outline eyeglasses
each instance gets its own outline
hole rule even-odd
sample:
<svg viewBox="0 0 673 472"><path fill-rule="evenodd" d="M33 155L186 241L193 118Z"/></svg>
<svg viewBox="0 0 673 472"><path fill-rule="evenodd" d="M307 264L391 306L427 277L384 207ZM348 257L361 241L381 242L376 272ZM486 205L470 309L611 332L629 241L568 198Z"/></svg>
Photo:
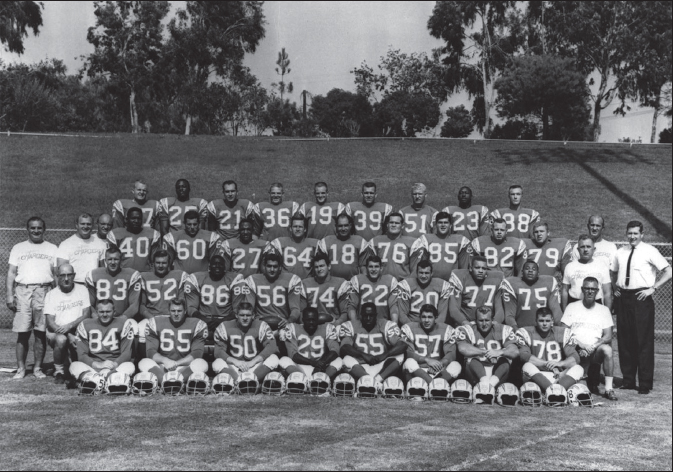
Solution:
<svg viewBox="0 0 673 472"><path fill-rule="evenodd" d="M582 287L582 290L588 292L598 292L599 290L598 288L584 287Z"/></svg>

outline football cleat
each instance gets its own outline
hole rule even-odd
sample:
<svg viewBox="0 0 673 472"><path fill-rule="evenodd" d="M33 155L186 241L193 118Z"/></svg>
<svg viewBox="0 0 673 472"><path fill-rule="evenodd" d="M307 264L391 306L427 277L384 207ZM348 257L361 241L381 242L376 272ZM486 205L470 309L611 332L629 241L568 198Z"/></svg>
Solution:
<svg viewBox="0 0 673 472"><path fill-rule="evenodd" d="M354 396L358 398L377 398L377 387L375 381L373 377L369 375L364 375L358 380L356 388L356 392Z"/></svg>
<svg viewBox="0 0 673 472"><path fill-rule="evenodd" d="M565 388L561 385L557 384L553 384L546 389L545 396L545 405L552 407L563 407L568 405L568 396Z"/></svg>
<svg viewBox="0 0 673 472"><path fill-rule="evenodd" d="M504 407L512 407L516 406L519 402L519 391L513 384L509 383L504 383L499 385L496 391L496 402L500 405Z"/></svg>
<svg viewBox="0 0 673 472"><path fill-rule="evenodd" d="M166 395L171 395L175 396L181 394L184 386L184 376L180 372L176 371L170 371L165 374L162 381L161 386L162 393Z"/></svg>
<svg viewBox="0 0 673 472"><path fill-rule="evenodd" d="M264 379L262 383L261 390L263 394L279 396L285 393L286 388L286 384L285 379L280 372L270 372Z"/></svg>
<svg viewBox="0 0 673 472"><path fill-rule="evenodd" d="M536 383L532 382L525 382L522 386L520 390L520 400L523 406L541 406L543 402L542 393L540 387Z"/></svg>
<svg viewBox="0 0 673 472"><path fill-rule="evenodd" d="M132 391L134 395L143 396L155 394L159 389L158 380L155 374L151 372L138 372L134 377L132 385Z"/></svg>
<svg viewBox="0 0 673 472"><path fill-rule="evenodd" d="M82 377L78 385L78 394L83 396L88 395L98 395L102 393L104 389L105 385L105 378L98 373L94 372L86 372Z"/></svg>
<svg viewBox="0 0 673 472"><path fill-rule="evenodd" d="M484 404L493 405L495 398L496 394L495 389L490 382L479 382L473 389L473 402L476 404Z"/></svg>
<svg viewBox="0 0 673 472"><path fill-rule="evenodd" d="M391 376L384 381L382 388L382 395L384 398L403 399L404 397L404 385L401 379L395 376Z"/></svg>
<svg viewBox="0 0 673 472"><path fill-rule="evenodd" d="M258 393L260 387L258 379L256 375L252 372L248 372L241 373L237 382L236 387L237 392L242 395L254 395Z"/></svg>
<svg viewBox="0 0 673 472"><path fill-rule="evenodd" d="M109 376L106 382L104 390L106 394L111 395L129 395L132 391L131 378L127 373L121 372L115 372Z"/></svg>
<svg viewBox="0 0 673 472"><path fill-rule="evenodd" d="M211 393L218 395L230 395L235 393L235 383L231 375L225 372L226 373L221 373L214 377L212 382L211 389Z"/></svg>
<svg viewBox="0 0 673 472"><path fill-rule="evenodd" d="M309 384L307 376L302 372L292 372L288 377L286 383L286 390L289 395L301 395L309 393Z"/></svg>
<svg viewBox="0 0 673 472"><path fill-rule="evenodd" d="M186 385L186 395L207 395L210 390L210 381L206 373L200 372L193 372L188 379Z"/></svg>
<svg viewBox="0 0 673 472"><path fill-rule="evenodd" d="M414 401L422 401L426 399L428 395L428 384L422 378L418 377L414 377L408 382L406 392L407 398Z"/></svg>
<svg viewBox="0 0 673 472"><path fill-rule="evenodd" d="M567 395L569 404L573 406L579 406L594 407L593 399L592 395L587 386L583 384L578 383L571 386L567 391Z"/></svg>
<svg viewBox="0 0 673 472"><path fill-rule="evenodd" d="M472 403L473 389L471 385L467 380L463 379L459 379L454 382L451 388L451 400L456 403Z"/></svg>
<svg viewBox="0 0 673 472"><path fill-rule="evenodd" d="M333 385L332 394L337 397L353 397L355 392L355 382L353 378L350 374L344 373L337 376L334 381Z"/></svg>
<svg viewBox="0 0 673 472"><path fill-rule="evenodd" d="M314 396L329 396L330 392L331 381L328 375L322 372L314 373L309 383L310 394Z"/></svg>
<svg viewBox="0 0 673 472"><path fill-rule="evenodd" d="M434 379L430 384L428 390L428 395L430 400L437 401L449 401L451 397L451 388L448 382L443 378L439 377Z"/></svg>

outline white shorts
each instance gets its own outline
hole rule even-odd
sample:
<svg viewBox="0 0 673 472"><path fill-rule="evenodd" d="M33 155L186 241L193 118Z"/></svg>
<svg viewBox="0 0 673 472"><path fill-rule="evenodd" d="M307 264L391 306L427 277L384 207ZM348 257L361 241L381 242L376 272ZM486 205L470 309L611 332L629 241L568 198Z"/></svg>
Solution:
<svg viewBox="0 0 673 472"><path fill-rule="evenodd" d="M350 356L346 356L343 360L344 370L348 372L355 366L359 365L364 368L368 375L374 377L380 373L383 368L385 363L390 359L395 359L401 364L404 359L404 354L397 355L399 356L390 357L383 361L375 365L370 365L362 363Z"/></svg>

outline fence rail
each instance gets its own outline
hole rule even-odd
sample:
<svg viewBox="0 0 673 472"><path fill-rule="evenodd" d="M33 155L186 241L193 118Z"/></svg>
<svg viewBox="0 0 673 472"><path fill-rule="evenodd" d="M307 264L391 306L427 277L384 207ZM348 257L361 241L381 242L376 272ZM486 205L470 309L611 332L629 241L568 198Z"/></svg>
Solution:
<svg viewBox="0 0 673 472"><path fill-rule="evenodd" d="M673 307L672 284L668 283L654 294L656 310L655 317L655 333L658 341L670 343L673 339L672 329L673 325ZM0 276L3 280L0 286L0 299L6 300L6 276L8 268L8 260L11 249L14 245L27 239L26 230L22 228L0 228ZM58 245L74 233L72 229L48 229L45 239L54 244ZM4 303L0 309L0 328L11 328L13 316ZM672 243L652 243L670 263L672 254ZM616 242L618 247L625 246L627 242Z"/></svg>

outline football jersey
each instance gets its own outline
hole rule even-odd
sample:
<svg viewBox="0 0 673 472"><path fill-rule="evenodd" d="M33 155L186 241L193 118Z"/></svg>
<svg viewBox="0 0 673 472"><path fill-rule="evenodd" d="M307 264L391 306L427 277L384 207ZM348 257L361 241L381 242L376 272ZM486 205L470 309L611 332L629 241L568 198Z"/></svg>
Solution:
<svg viewBox="0 0 673 472"><path fill-rule="evenodd" d="M543 361L560 362L573 356L579 365L579 358L576 348L576 344L570 329L559 326L553 326L546 337L542 337L534 326L519 328L516 332L517 342L519 346L520 355L522 362L527 362L532 355ZM545 368L540 366L540 370L548 370Z"/></svg>
<svg viewBox="0 0 673 472"><path fill-rule="evenodd" d="M184 229L175 232L164 235L164 244L177 255L174 261L174 269L179 269L191 274L208 270L210 258L216 254L220 254L222 242L218 233L200 229L194 237L189 236Z"/></svg>
<svg viewBox="0 0 673 472"><path fill-rule="evenodd" d="M524 263L528 257L525 243L522 240L515 237L507 236L503 242L499 244L494 243L490 236L480 236L472 241L471 245L474 253L486 257L489 268L503 272L506 278L515 275L520 275Z"/></svg>
<svg viewBox="0 0 673 472"><path fill-rule="evenodd" d="M254 205L253 210L254 217L257 224L256 231L260 238L267 241L271 241L280 237L289 235L290 219L298 210L299 206L296 202L290 201L284 201L279 204L275 205L269 202L261 202Z"/></svg>
<svg viewBox="0 0 673 472"><path fill-rule="evenodd" d="M246 331L241 330L236 320L226 321L220 324L215 331L214 337L215 347L215 358L226 359L232 357L239 360L250 361L259 355L266 359L272 354L277 354L277 345L272 331L267 323L259 319L254 319L249 327Z"/></svg>
<svg viewBox="0 0 673 472"><path fill-rule="evenodd" d="M391 239L386 235L380 235L371 239L366 250L371 254L377 254L382 260L381 274L390 274L398 280L402 280L415 271L418 260L415 253L413 260L411 257L411 249L415 241L414 237L406 236L399 236L395 239Z"/></svg>
<svg viewBox="0 0 673 472"><path fill-rule="evenodd" d="M405 224L402 230L402 235L412 237L415 239L425 234L431 233L434 225L437 210L430 206L424 206L419 210L414 209L413 206L408 206L401 209L398 211L403 215Z"/></svg>
<svg viewBox="0 0 673 472"><path fill-rule="evenodd" d="M457 328L454 339L457 344L464 342L468 343L476 347L491 350L499 350L507 347L510 345L518 345L517 337L512 327L494 321L491 328L485 335L480 332L476 324L464 325ZM483 362L487 361L487 356L477 356L476 358Z"/></svg>
<svg viewBox="0 0 673 472"><path fill-rule="evenodd" d="M316 251L318 240L311 238L307 238L297 243L292 237L286 236L275 239L267 244L263 253L274 253L280 255L283 260L284 269L291 273L296 275L303 279L310 275L312 268L312 261Z"/></svg>
<svg viewBox="0 0 673 472"><path fill-rule="evenodd" d="M202 358L205 342L208 337L208 329L206 324L202 320L194 318L186 318L181 325L176 327L172 324L169 316L158 316L149 320L146 329L146 346L147 358L151 359L157 353L174 361L177 361L192 354L193 358Z"/></svg>
<svg viewBox="0 0 673 472"><path fill-rule="evenodd" d="M348 303L348 299L350 288L350 283L346 280L340 277L328 276L323 284L319 284L313 277L302 280L305 292L307 305L317 309L319 314L326 314L331 316L334 322L338 320L344 315L347 315Z"/></svg>
<svg viewBox="0 0 673 472"><path fill-rule="evenodd" d="M284 339L287 350L288 357L292 359L294 354L298 354L309 359L321 359L327 351L335 351L338 355L340 348L337 329L332 323L326 323L319 325L313 335L310 335L301 324L289 323L281 332L282 339Z"/></svg>
<svg viewBox="0 0 673 472"><path fill-rule="evenodd" d="M169 304L172 299L177 298L183 298L185 285L191 276L182 270L172 270L165 276L162 279L153 272L146 272L141 274L142 286L144 295L142 303L151 317L169 314Z"/></svg>
<svg viewBox="0 0 673 472"><path fill-rule="evenodd" d="M235 239L239 237L239 224L242 219L252 217L254 205L249 200L243 199L238 199L231 207L222 199L210 201L207 207L208 212L217 223L217 227L212 229L217 231L223 239L227 240L231 239Z"/></svg>
<svg viewBox="0 0 673 472"><path fill-rule="evenodd" d="M122 253L122 259L121 264L122 268L131 268L140 272L145 272L150 270L151 259L150 258L152 253L159 248L161 236L159 232L151 228L144 228L137 234L131 233L125 228L116 228L109 232L107 238L109 243L118 246Z"/></svg>
<svg viewBox="0 0 673 472"><path fill-rule="evenodd" d="M560 294L557 280L553 276L545 275L540 275L534 284L529 285L519 277L509 277L502 281L501 288L506 323L513 327L536 326L536 313L539 308L548 307L552 310L555 322L560 321L562 314L560 306Z"/></svg>
<svg viewBox="0 0 673 472"><path fill-rule="evenodd" d="M342 240L335 236L327 236L318 242L317 252L325 254L330 258L331 265L330 274L348 280L352 277L360 273L360 267L366 266L366 258L368 257L367 246L367 241L360 236L352 235L348 239Z"/></svg>
<svg viewBox="0 0 673 472"><path fill-rule="evenodd" d="M465 236L470 241L478 237L490 234L490 220L488 208L482 205L473 205L468 208L464 209L459 206L447 206L442 211L451 214L451 220L452 234Z"/></svg>
<svg viewBox="0 0 673 472"><path fill-rule="evenodd" d="M191 198L183 202L175 197L166 197L159 200L159 207L157 216L160 221L164 220L168 220L169 226L171 232L183 229L184 223L183 219L185 214L189 211L198 211L200 218L200 227L204 228L207 223L208 213L206 200L199 198Z"/></svg>
<svg viewBox="0 0 673 472"><path fill-rule="evenodd" d="M504 319L500 287L504 277L502 272L496 271L488 271L486 278L481 285L476 284L468 269L459 269L454 270L449 282L451 292L449 308L450 316L457 324L461 324L465 320L472 322L476 320L476 312L479 307L483 306L487 306L492 308L494 315L494 320L501 321Z"/></svg>
<svg viewBox="0 0 673 472"><path fill-rule="evenodd" d="M388 320L378 318L376 323L371 331L367 331L362 325L361 320L348 321L340 325L340 332L341 346L347 345L351 345L369 355L376 356L383 354L396 344L401 340L401 332L397 324Z"/></svg>
<svg viewBox="0 0 673 472"><path fill-rule="evenodd" d="M106 327L96 319L90 318L83 321L78 325L76 333L78 339L77 346L78 360L90 366L95 362L113 361L119 364L132 360L132 348L134 337L133 321L123 316L114 318Z"/></svg>
<svg viewBox="0 0 673 472"><path fill-rule="evenodd" d="M337 202L327 202L320 206L315 202L307 202L300 206L299 211L304 217L308 219L308 225L307 238L314 238L319 240L327 236L336 234L336 217L345 211L345 205Z"/></svg>
<svg viewBox="0 0 673 472"><path fill-rule="evenodd" d="M507 223L507 235L515 237L520 239L532 237L532 229L535 223L539 221L540 219L538 212L532 209L528 209L522 208L518 210L514 210L506 208L494 210L491 214L492 221L501 217Z"/></svg>
<svg viewBox="0 0 673 472"><path fill-rule="evenodd" d="M538 264L540 275L546 275L555 276L560 282L563 269L572 258L572 246L569 240L562 238L550 238L540 247L531 239L523 239L526 246L528 256L527 260L532 260Z"/></svg>
<svg viewBox="0 0 673 472"><path fill-rule="evenodd" d="M390 275L381 275L378 281L372 282L365 273L351 277L350 284L350 290L348 302L348 308L354 310L359 314L360 306L365 303L372 302L376 306L378 318L383 319L390 320L390 314L392 309L396 310L397 298L397 287L398 283L394 277Z"/></svg>
<svg viewBox="0 0 673 472"><path fill-rule="evenodd" d="M465 236L457 235L451 235L445 238L441 238L434 234L428 234L422 236L415 241L411 250L411 256L413 260L429 259L433 266L433 276L448 281L453 270L457 268L463 269L469 266L472 251L469 240Z"/></svg>
<svg viewBox="0 0 673 472"><path fill-rule="evenodd" d="M85 280L85 284L89 292L94 308L99 300L109 299L113 301L115 314L118 317L124 314L131 305L137 304L141 293L142 285L141 276L138 271L128 268L121 269L120 272L113 276L109 274L105 268L97 268L88 273ZM134 316L138 313L130 313L129 318Z"/></svg>
<svg viewBox="0 0 673 472"><path fill-rule="evenodd" d="M189 316L199 315L205 319L210 320L230 320L234 319L234 315L232 307L232 297L231 289L234 285L243 281L243 276L239 274L228 272L218 281L213 280L210 276L209 272L197 272L190 277L186 282L184 288L185 297L187 302Z"/></svg>
<svg viewBox="0 0 673 472"><path fill-rule="evenodd" d="M445 359L450 362L456 359L456 347L452 340L455 331L451 326L438 321L430 332L425 331L419 322L411 322L404 325L401 330L402 338L409 346L406 355L418 361L420 367L427 367L427 363L424 358L429 357L435 360L441 361Z"/></svg>
<svg viewBox="0 0 673 472"><path fill-rule="evenodd" d="M264 248L266 247L267 241L259 239L253 240L247 244L243 243L237 238L224 241L221 246L221 251L225 261L226 270L239 273L246 277L259 272Z"/></svg>
<svg viewBox="0 0 673 472"><path fill-rule="evenodd" d="M140 204L132 199L119 199L113 203L112 214L113 228L125 228L126 215L129 209L135 207L142 210L143 220L143 227L155 227L157 216L159 212L159 202L155 200L146 200L145 204Z"/></svg>
<svg viewBox="0 0 673 472"><path fill-rule="evenodd" d="M425 304L429 304L438 309L438 322L445 323L448 321L448 302L451 291L449 283L441 279L433 277L425 288L421 287L416 277L410 277L401 281L397 287L397 301L399 309L400 323L419 322L420 308Z"/></svg>
<svg viewBox="0 0 673 472"><path fill-rule="evenodd" d="M241 290L241 299L253 305L257 317L275 315L288 320L293 312L300 313L302 308L302 299L304 295L304 289L300 278L292 273L282 271L275 281L270 282L264 274L254 274L245 279L244 284L248 290ZM235 308L239 304L236 291L235 293Z"/></svg>
<svg viewBox="0 0 673 472"><path fill-rule="evenodd" d="M391 213L393 209L391 205L384 203L375 203L371 206L367 206L361 202L353 202L346 205L345 212L353 218L356 234L362 237L367 241L369 241L376 236L381 235L383 231L383 223L386 217Z"/></svg>

